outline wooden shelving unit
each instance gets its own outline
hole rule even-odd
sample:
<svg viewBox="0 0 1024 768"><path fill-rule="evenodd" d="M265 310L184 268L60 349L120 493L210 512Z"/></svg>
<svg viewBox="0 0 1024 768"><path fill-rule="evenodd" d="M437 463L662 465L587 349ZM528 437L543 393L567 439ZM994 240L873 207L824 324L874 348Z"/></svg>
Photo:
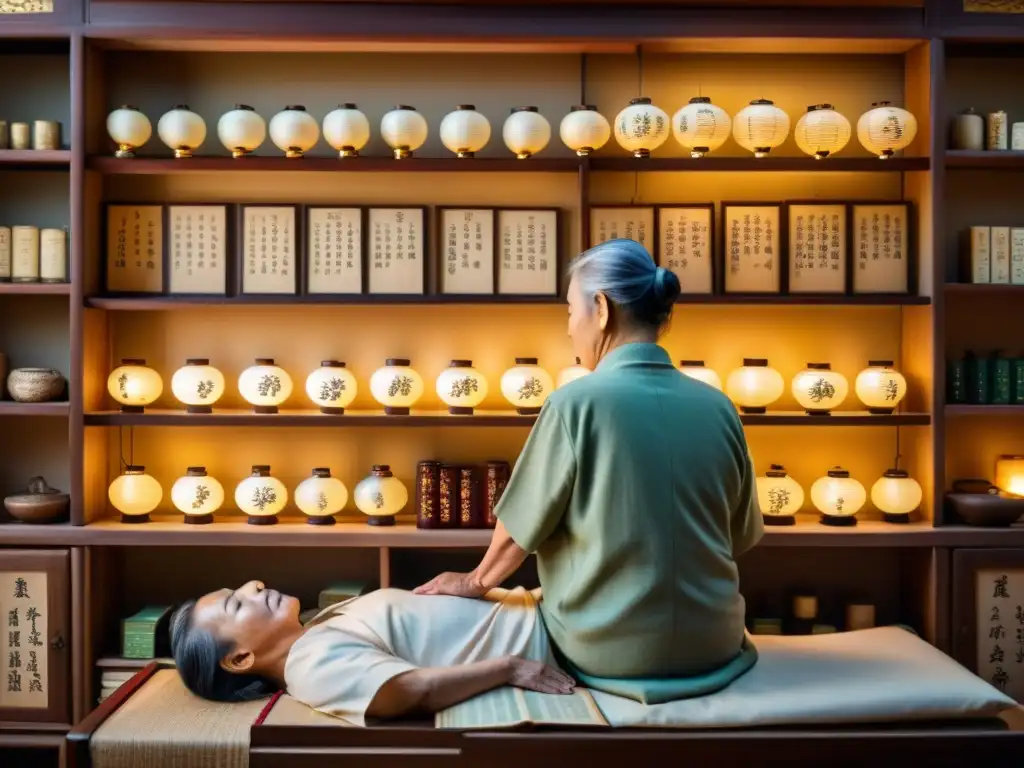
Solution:
<svg viewBox="0 0 1024 768"><path fill-rule="evenodd" d="M0 417L9 416L68 416L70 412L70 404L66 402L22 403L13 402L0 402Z"/></svg>

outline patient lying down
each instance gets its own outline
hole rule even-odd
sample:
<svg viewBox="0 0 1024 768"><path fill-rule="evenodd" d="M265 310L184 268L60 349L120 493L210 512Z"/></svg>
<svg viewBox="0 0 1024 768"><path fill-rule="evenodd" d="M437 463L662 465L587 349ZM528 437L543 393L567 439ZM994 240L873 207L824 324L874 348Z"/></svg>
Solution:
<svg viewBox="0 0 1024 768"><path fill-rule="evenodd" d="M299 601L253 580L236 590L222 589L182 605L171 621L171 649L183 682L194 694L216 701L247 701L281 689L314 709L364 726L364 717L390 718L418 712L436 712L503 684L546 693L572 693L575 681L557 667L534 595L522 589L493 591L481 600L444 596L423 596L396 589L385 589L331 606L304 626L299 623Z"/></svg>

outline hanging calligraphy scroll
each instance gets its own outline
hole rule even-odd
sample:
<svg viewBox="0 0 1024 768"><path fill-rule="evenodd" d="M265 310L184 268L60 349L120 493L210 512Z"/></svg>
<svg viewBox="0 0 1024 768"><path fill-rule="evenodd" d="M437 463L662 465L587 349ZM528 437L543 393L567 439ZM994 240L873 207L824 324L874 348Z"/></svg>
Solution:
<svg viewBox="0 0 1024 768"><path fill-rule="evenodd" d="M659 206L656 213L657 235L656 261L661 266L675 273L679 279L682 294L709 294L715 291L715 273L713 252L714 204L695 204L693 205Z"/></svg>
<svg viewBox="0 0 1024 768"><path fill-rule="evenodd" d="M723 235L722 262L723 285L726 293L781 293L784 289L784 272L787 265L782 252L782 205L774 203L740 202L742 203L722 203L722 225Z"/></svg>
<svg viewBox="0 0 1024 768"><path fill-rule="evenodd" d="M438 212L438 229L440 262L438 266L440 289L443 294L493 294L495 290L495 210L488 208L440 208ZM536 252L536 236L533 246Z"/></svg>
<svg viewBox="0 0 1024 768"><path fill-rule="evenodd" d="M108 204L106 208L105 229L106 252L105 259L105 288L108 293L162 293L164 288L163 227L163 206L146 204Z"/></svg>
<svg viewBox="0 0 1024 768"><path fill-rule="evenodd" d="M802 202L789 202L787 206L788 236L788 292L793 293L828 293L841 294L847 291L848 262L847 253L847 205L839 203Z"/></svg>
<svg viewBox="0 0 1024 768"><path fill-rule="evenodd" d="M0 571L0 617L3 621L3 631L0 637L0 709L15 708L46 709L48 705L47 646L48 629L47 572Z"/></svg>
<svg viewBox="0 0 1024 768"><path fill-rule="evenodd" d="M297 210L295 205L241 205L239 266L241 274L239 294L297 294L299 285L298 275L297 224Z"/></svg>
<svg viewBox="0 0 1024 768"><path fill-rule="evenodd" d="M555 296L559 295L559 230L557 209L506 209L497 211L498 247L499 251L498 292L504 295L514 294Z"/></svg>
<svg viewBox="0 0 1024 768"><path fill-rule="evenodd" d="M326 207L312 206L307 209L306 236L306 292L312 295L349 295L362 293L364 280L364 210L357 207Z"/></svg>
<svg viewBox="0 0 1024 768"><path fill-rule="evenodd" d="M614 239L622 238L635 240L652 252L654 247L656 223L654 206L590 206L590 229L589 233L590 247Z"/></svg>
<svg viewBox="0 0 1024 768"><path fill-rule="evenodd" d="M397 207L393 208L373 208L369 210L367 227L369 248L368 286L370 294L426 294L426 209L422 207Z"/></svg>
<svg viewBox="0 0 1024 768"><path fill-rule="evenodd" d="M851 222L853 269L852 289L854 293L878 293L907 294L917 289L914 268L912 207L910 203L902 202L881 203L868 202L852 204Z"/></svg>
<svg viewBox="0 0 1024 768"><path fill-rule="evenodd" d="M200 294L223 295L227 293L228 214L226 205L169 205L167 209L167 246L165 251L168 280L167 293L177 295Z"/></svg>

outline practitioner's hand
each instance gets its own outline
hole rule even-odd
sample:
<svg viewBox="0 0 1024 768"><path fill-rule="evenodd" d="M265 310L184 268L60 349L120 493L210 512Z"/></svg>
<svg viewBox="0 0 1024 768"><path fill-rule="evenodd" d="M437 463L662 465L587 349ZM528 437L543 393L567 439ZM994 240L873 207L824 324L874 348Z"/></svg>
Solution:
<svg viewBox="0 0 1024 768"><path fill-rule="evenodd" d="M572 694L576 682L569 675L556 668L537 661L526 660L516 657L508 657L511 669L508 685L524 689L549 694Z"/></svg>
<svg viewBox="0 0 1024 768"><path fill-rule="evenodd" d="M447 595L471 598L477 598L483 596L488 590L470 573L444 572L430 581L416 588L413 593L423 595Z"/></svg>

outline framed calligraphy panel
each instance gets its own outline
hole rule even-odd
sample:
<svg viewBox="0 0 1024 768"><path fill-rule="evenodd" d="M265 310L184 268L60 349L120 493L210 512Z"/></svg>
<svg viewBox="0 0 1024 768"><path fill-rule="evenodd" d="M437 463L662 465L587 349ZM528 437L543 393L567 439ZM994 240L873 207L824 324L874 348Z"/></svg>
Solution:
<svg viewBox="0 0 1024 768"><path fill-rule="evenodd" d="M722 265L723 285L725 293L781 293L785 287L785 270L788 262L782 257L783 229L783 206L779 203L739 202L722 203Z"/></svg>
<svg viewBox="0 0 1024 768"><path fill-rule="evenodd" d="M167 239L164 251L167 279L167 293L175 295L226 295L228 289L227 278L228 267L227 262L229 232L228 225L228 210L226 205L167 205L165 229Z"/></svg>
<svg viewBox="0 0 1024 768"><path fill-rule="evenodd" d="M313 295L342 295L361 294L364 289L364 230L365 210L358 207L329 207L311 206L306 209L306 252L305 257L306 293Z"/></svg>
<svg viewBox="0 0 1024 768"><path fill-rule="evenodd" d="M427 261L426 256L426 208L421 206L406 206L389 208L371 208L368 215L367 232L369 245L368 288L370 294L426 294Z"/></svg>
<svg viewBox="0 0 1024 768"><path fill-rule="evenodd" d="M815 201L787 202L788 242L788 292L794 293L842 294L848 290L848 208L846 204Z"/></svg>
<svg viewBox="0 0 1024 768"><path fill-rule="evenodd" d="M552 208L504 208L497 211L498 251L498 293L504 295L531 295L558 296L560 291L559 270L559 210Z"/></svg>
<svg viewBox="0 0 1024 768"><path fill-rule="evenodd" d="M495 225L496 211L490 208L438 208L438 230L440 262L438 266L440 291L445 294L493 294L496 289L495 271L496 251Z"/></svg>
<svg viewBox="0 0 1024 768"><path fill-rule="evenodd" d="M623 238L635 240L653 253L656 225L655 207L650 206L611 206L597 205L590 208L589 247L614 239Z"/></svg>
<svg viewBox="0 0 1024 768"><path fill-rule="evenodd" d="M656 209L657 235L655 259L658 264L676 274L680 281L682 294L709 294L715 291L714 236L714 204L704 204L660 206Z"/></svg>
<svg viewBox="0 0 1024 768"><path fill-rule="evenodd" d="M244 295L277 294L297 294L299 286L298 232L297 206L291 205L262 204L247 204L240 207L239 239L241 246L238 260L240 268L239 293Z"/></svg>
<svg viewBox="0 0 1024 768"><path fill-rule="evenodd" d="M852 287L853 293L875 293L905 294L916 292L916 261L913 249L913 234L912 205L907 202L860 202L851 204L851 223L853 270Z"/></svg>
<svg viewBox="0 0 1024 768"><path fill-rule="evenodd" d="M158 204L125 204L111 203L106 206L104 234L105 242L105 291L110 294L133 293L158 294L164 291L164 267L163 206Z"/></svg>

